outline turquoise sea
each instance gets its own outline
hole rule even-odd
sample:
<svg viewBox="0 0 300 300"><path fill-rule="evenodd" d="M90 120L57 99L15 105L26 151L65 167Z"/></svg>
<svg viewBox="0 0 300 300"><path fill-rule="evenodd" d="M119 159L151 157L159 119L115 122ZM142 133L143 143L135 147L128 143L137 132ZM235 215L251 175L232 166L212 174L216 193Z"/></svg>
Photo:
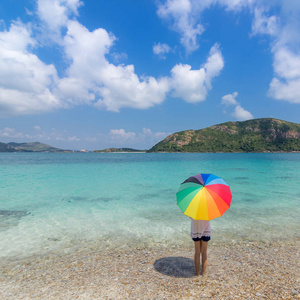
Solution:
<svg viewBox="0 0 300 300"><path fill-rule="evenodd" d="M212 240L216 243L282 239L289 240L299 239L300 225L300 153L280 154L185 154L111 153L0 153L0 257L27 256L55 252L62 253L93 247L108 249L112 247L151 246L169 247L171 245L179 245L190 242L189 233L190 219L184 216L176 204L176 192L181 182L193 175L200 173L212 173L221 177L230 185L233 197L230 209L220 218L211 221L212 231Z"/></svg>

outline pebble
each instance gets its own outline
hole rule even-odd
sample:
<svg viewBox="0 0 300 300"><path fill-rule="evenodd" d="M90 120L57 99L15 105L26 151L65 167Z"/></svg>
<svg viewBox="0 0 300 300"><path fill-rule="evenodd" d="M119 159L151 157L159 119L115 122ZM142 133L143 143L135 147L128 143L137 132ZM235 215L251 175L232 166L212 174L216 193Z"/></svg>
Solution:
<svg viewBox="0 0 300 300"><path fill-rule="evenodd" d="M1 258L0 264L0 283L1 299L13 300L18 299L142 299L252 299L260 298L269 299L299 299L300 284L298 275L300 272L299 241L294 239L293 243L275 242L262 244L255 241L244 243L237 240L235 244L209 244L207 277L195 276L193 257L193 244L185 247L173 245L169 248L156 246L134 247L130 249L102 249L96 252L97 246L67 253L52 253L48 255L35 257L26 257L15 260L8 258Z"/></svg>

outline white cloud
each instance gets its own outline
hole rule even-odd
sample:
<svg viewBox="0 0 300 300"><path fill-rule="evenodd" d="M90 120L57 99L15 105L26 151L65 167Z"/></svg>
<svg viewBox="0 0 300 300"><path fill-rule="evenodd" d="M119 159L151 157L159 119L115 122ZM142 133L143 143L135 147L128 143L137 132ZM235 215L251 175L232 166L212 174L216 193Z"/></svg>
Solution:
<svg viewBox="0 0 300 300"><path fill-rule="evenodd" d="M274 70L274 77L271 82L268 94L272 97L279 100L285 100L294 103L299 103L299 90L298 86L300 79L299 75L295 76L295 73L299 73L300 68L298 66L300 59L299 49L300 45L300 36L299 32L300 24L300 1L273 1L264 0L260 1L256 0L205 0L201 1L193 0L168 0L158 3L157 15L170 23L171 28L180 34L181 38L180 42L186 49L188 54L199 48L199 38L204 31L204 27L201 23L201 17L204 11L209 8L216 5L223 7L228 11L239 12L243 9L247 9L253 14L252 31L251 35L266 35L270 36L272 40L270 44L274 58L273 66ZM183 72L189 73L187 69L182 69ZM202 89L203 96L206 89ZM195 96L187 98L193 99ZM272 13L276 10L277 14Z"/></svg>
<svg viewBox="0 0 300 300"><path fill-rule="evenodd" d="M153 53L157 55L162 59L164 59L167 57L164 55L169 53L171 49L170 46L164 43L160 44L162 43L156 43L158 44L154 44L153 49Z"/></svg>
<svg viewBox="0 0 300 300"><path fill-rule="evenodd" d="M261 1L259 0L215 0L217 1L212 1L219 4L225 7L225 9L229 11L233 11L236 13L240 11L244 8L252 7L252 5L257 1Z"/></svg>
<svg viewBox="0 0 300 300"><path fill-rule="evenodd" d="M239 95L237 94L239 93L235 92L231 94L228 94L222 97L222 99L221 103L225 105L237 105L238 103L235 98Z"/></svg>
<svg viewBox="0 0 300 300"><path fill-rule="evenodd" d="M223 59L217 44L211 49L209 57L203 67L198 70L193 70L187 65L176 65L171 71L171 77L155 78L151 76L139 77L135 72L133 65L114 65L108 62L106 57L116 38L104 29L100 28L91 32L77 21L69 21L67 25L67 31L62 43L66 56L70 63L65 77L59 79L54 65L47 65L31 52L30 46L35 45L35 41L31 36L30 31L24 24L18 23L12 24L10 31L0 32L0 42L3 46L0 51L3 55L0 60L0 72L1 76L0 83L0 101L2 115L39 113L63 107L84 104L89 104L112 111L118 111L122 108L127 107L139 109L145 109L162 103L165 99L167 94L173 89L173 95L190 102L203 101L206 97L208 91L211 87L211 80L218 75L223 66Z"/></svg>
<svg viewBox="0 0 300 300"><path fill-rule="evenodd" d="M78 15L78 8L84 3L79 0L37 0L37 12L39 17L46 25L47 30L51 37L58 41L60 38L62 28L67 26L67 24L71 15Z"/></svg>
<svg viewBox="0 0 300 300"><path fill-rule="evenodd" d="M185 48L187 53L189 54L199 48L199 38L205 30L204 26L201 22L202 13L207 9L213 6L219 5L227 10L237 12L246 7L251 7L254 0L180 0L168 0L163 3L158 1L158 6L157 13L159 17L167 21L172 29L181 35L180 42Z"/></svg>
<svg viewBox="0 0 300 300"><path fill-rule="evenodd" d="M101 73L101 77L103 85L99 90L101 98L96 105L98 108L105 107L111 111L119 111L122 107L127 107L139 109L146 109L155 105L161 104L165 100L166 94L170 90L168 78L164 78L156 79L150 76L139 78L135 72L133 65L123 66L124 65L115 66L111 64L107 64Z"/></svg>
<svg viewBox="0 0 300 300"><path fill-rule="evenodd" d="M158 7L157 14L163 19L170 21L174 30L180 33L181 37L180 41L182 45L186 48L187 53L190 53L196 50L199 46L197 42L198 37L203 33L204 29L202 25L198 23L197 12L193 8L193 1L185 0L167 0L164 4L160 3ZM209 0L204 2L210 2Z"/></svg>
<svg viewBox="0 0 300 300"><path fill-rule="evenodd" d="M233 115L236 119L240 121L244 121L249 119L253 119L254 118L252 114L244 109L239 105L237 105L233 114Z"/></svg>
<svg viewBox="0 0 300 300"><path fill-rule="evenodd" d="M0 129L0 136L4 141L5 142L15 141L22 142L30 142L34 141L45 142L53 142L57 141L72 142L77 142L81 140L79 137L73 136L69 136L67 132L68 131L58 131L55 129L53 129L49 132L43 131L40 126L35 126L33 127L34 131L32 132L28 132L20 131L14 128L7 127L2 129Z"/></svg>
<svg viewBox="0 0 300 300"><path fill-rule="evenodd" d="M4 116L17 114L19 115L31 113L39 113L51 110L62 106L60 102L51 92L57 81L57 74L54 66L45 64L35 55L30 52L30 48L36 44L35 40L32 38L30 28L20 22L13 22L9 30L0 32L0 107L1 109L0 116Z"/></svg>
<svg viewBox="0 0 300 300"><path fill-rule="evenodd" d="M278 25L279 27L278 21L279 23L278 17L274 15L270 16L267 16L266 13L262 7L255 7L254 10L254 19L252 25L252 33L253 35L260 34L266 34L274 36L278 33Z"/></svg>
<svg viewBox="0 0 300 300"><path fill-rule="evenodd" d="M150 147L154 144L165 138L167 136L171 134L172 133L160 132L152 132L152 130L148 128L143 128L142 132L127 132L123 129L114 129L110 130L108 140L109 144L116 147L116 146L121 147L127 147L131 146L140 145L139 147L141 147L145 149Z"/></svg>
<svg viewBox="0 0 300 300"><path fill-rule="evenodd" d="M152 135L152 133L151 129L143 128L143 134L146 135Z"/></svg>
<svg viewBox="0 0 300 300"><path fill-rule="evenodd" d="M139 135L147 139L150 139L151 143L159 141L163 139L172 133L160 132L152 132L152 130L147 128L143 128L143 133Z"/></svg>
<svg viewBox="0 0 300 300"><path fill-rule="evenodd" d="M75 136L69 136L68 138L67 136L67 141L70 142L76 141L76 142L80 141L80 138L79 138Z"/></svg>
<svg viewBox="0 0 300 300"><path fill-rule="evenodd" d="M259 7L255 9L254 19L252 27L252 34L264 34L271 37L271 48L274 58L273 62L274 76L271 81L268 93L269 96L275 99L288 101L292 103L300 103L300 55L299 51L300 45L300 36L299 32L300 20L300 1L281 1L277 3L262 2ZM270 15L268 8L277 7L279 11L278 15Z"/></svg>
<svg viewBox="0 0 300 300"><path fill-rule="evenodd" d="M0 137L3 138L20 138L24 137L24 134L21 132L17 132L14 128L6 127L4 129L0 129Z"/></svg>
<svg viewBox="0 0 300 300"><path fill-rule="evenodd" d="M292 52L286 45L284 46L279 45L273 48L274 54L274 62L273 64L275 75L270 84L269 92L268 94L275 99L280 100L284 100L288 101L292 103L300 103L300 54Z"/></svg>
<svg viewBox="0 0 300 300"><path fill-rule="evenodd" d="M288 101L292 103L300 103L300 78L299 78L292 80L284 81L286 80L280 80L276 78L273 78L270 84L269 95L275 99L280 100L284 100Z"/></svg>
<svg viewBox="0 0 300 300"><path fill-rule="evenodd" d="M291 80L295 79L300 78L300 54L298 53L294 53L286 46L281 46L277 48L275 46L274 49L274 62L273 64L275 73L281 78L284 78L288 80Z"/></svg>
<svg viewBox="0 0 300 300"><path fill-rule="evenodd" d="M222 99L221 103L226 106L235 106L235 109L231 116L235 117L238 121L242 121L254 118L252 114L248 111L244 109L241 105L236 99L237 95L238 97L238 92L234 92L234 93L223 96Z"/></svg>
<svg viewBox="0 0 300 300"><path fill-rule="evenodd" d="M68 25L68 30L64 40L65 50L71 64L67 72L68 76L62 79L59 84L59 92L61 96L67 98L69 102L79 104L83 102L88 103L94 103L97 107L106 109L112 111L118 111L124 107L128 107L141 109L145 109L163 102L169 89L168 79L164 78L156 79L152 76L140 78L136 74L133 65L120 65L116 66L108 62L105 56L109 51L115 40L115 37L102 28L97 29L92 32L76 21L70 21Z"/></svg>
<svg viewBox="0 0 300 300"><path fill-rule="evenodd" d="M173 88L172 96L181 98L186 101L192 103L203 101L205 100L208 92L211 88L211 83L212 79L218 75L224 66L224 61L220 50L217 44L211 48L209 55L210 54L204 66L197 70L192 70L190 65L185 65L179 64L173 67L171 71L172 76L171 79L171 84Z"/></svg>
<svg viewBox="0 0 300 300"><path fill-rule="evenodd" d="M118 140L116 141L123 142L132 139L136 137L136 133L132 132L127 132L123 129L114 129L110 130L110 136L111 136L113 140Z"/></svg>
<svg viewBox="0 0 300 300"><path fill-rule="evenodd" d="M70 20L70 15L76 15L81 4L80 0L38 0L38 12L40 17L53 32L65 26L66 32L61 31L60 41L57 41L62 48L69 65L66 70L64 77L59 79L55 66L42 62L33 52L33 47L41 47L34 38L29 25L25 25L20 22L13 22L9 30L0 31L0 100L1 116L29 114L47 112L59 108L64 108L86 104L116 112L125 107L140 109L145 109L162 103L166 98L167 94L171 92L174 97L180 97L187 102L196 102L205 100L207 94L211 87L211 80L218 75L224 66L223 58L217 44L213 46L205 64L199 70L192 70L192 66L179 64L173 67L169 77L156 78L149 76L138 76L133 65L115 65L109 62L107 57L116 39L114 35L101 28L90 31L76 20ZM169 7L174 13L182 8L190 11L188 1L178 1L178 6ZM157 53L166 53L169 49L166 44L160 44L160 50L156 49Z"/></svg>
<svg viewBox="0 0 300 300"><path fill-rule="evenodd" d="M274 71L274 78L272 79L268 93L268 95L278 100L283 100L288 101L292 103L300 103L300 53L294 53L285 46L278 46L273 48L274 56L274 61L273 65Z"/></svg>

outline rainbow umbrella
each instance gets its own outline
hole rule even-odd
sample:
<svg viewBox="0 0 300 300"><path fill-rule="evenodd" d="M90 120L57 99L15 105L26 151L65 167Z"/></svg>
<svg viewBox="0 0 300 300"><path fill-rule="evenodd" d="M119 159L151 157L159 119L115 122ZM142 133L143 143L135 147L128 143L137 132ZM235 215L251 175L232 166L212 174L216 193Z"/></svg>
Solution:
<svg viewBox="0 0 300 300"><path fill-rule="evenodd" d="M230 188L223 179L212 174L200 174L190 177L181 184L177 193L176 192L177 204L184 214L196 220L210 220L222 216L225 211L230 207L232 196Z"/></svg>

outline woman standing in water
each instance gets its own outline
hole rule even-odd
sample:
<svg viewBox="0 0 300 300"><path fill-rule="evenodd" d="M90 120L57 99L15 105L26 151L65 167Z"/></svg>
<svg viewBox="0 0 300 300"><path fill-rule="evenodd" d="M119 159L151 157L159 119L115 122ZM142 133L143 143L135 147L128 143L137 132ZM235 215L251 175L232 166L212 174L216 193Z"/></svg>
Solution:
<svg viewBox="0 0 300 300"><path fill-rule="evenodd" d="M190 234L194 242L195 246L195 251L194 260L195 264L196 274L198 277L200 274L200 255L201 253L202 261L202 276L205 276L206 272L207 264L207 253L208 241L210 240L211 236L211 230L209 221L201 220L197 220L191 219L191 234Z"/></svg>

